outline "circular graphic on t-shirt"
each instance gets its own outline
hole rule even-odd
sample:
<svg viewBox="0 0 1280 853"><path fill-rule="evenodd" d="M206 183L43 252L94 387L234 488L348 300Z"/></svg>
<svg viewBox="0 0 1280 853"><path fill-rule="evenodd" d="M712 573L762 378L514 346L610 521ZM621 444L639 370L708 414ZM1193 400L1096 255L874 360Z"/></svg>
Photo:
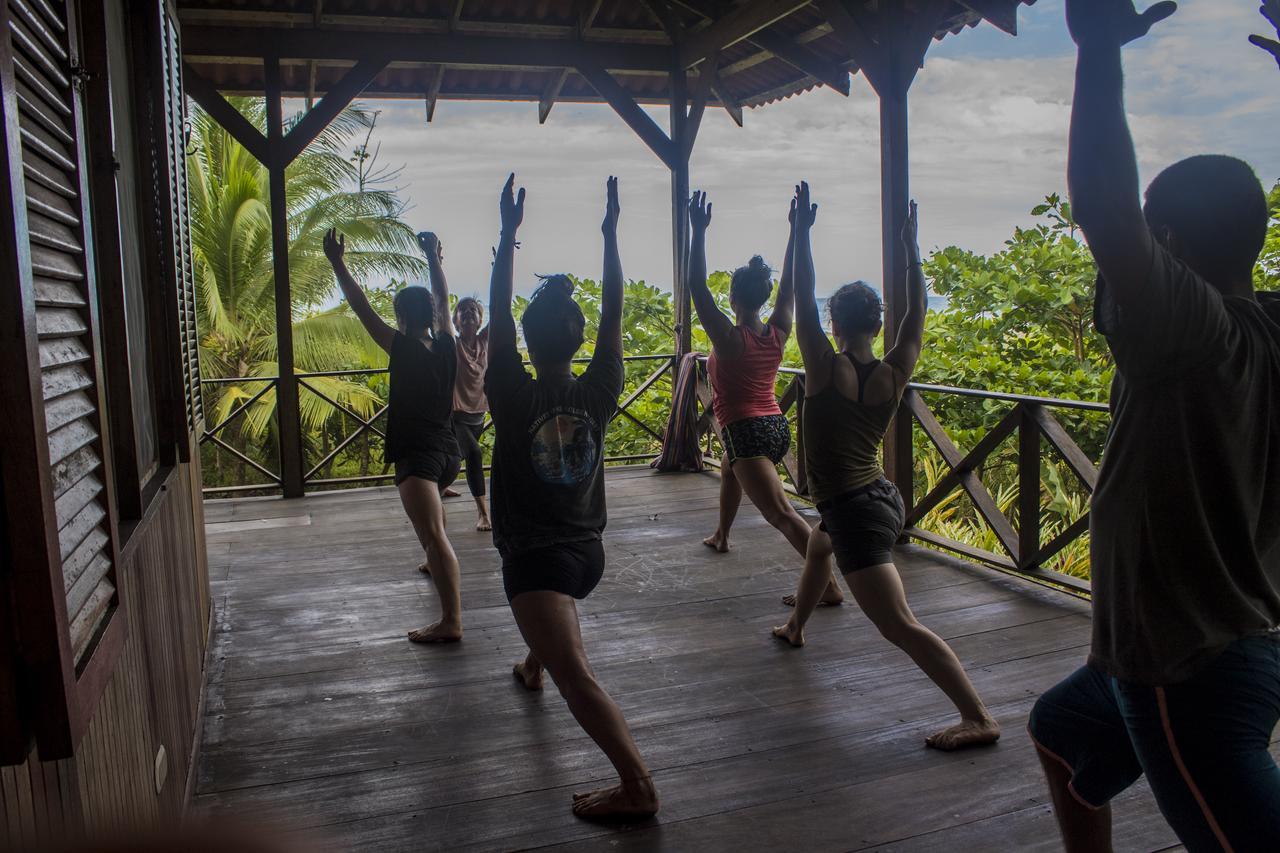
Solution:
<svg viewBox="0 0 1280 853"><path fill-rule="evenodd" d="M581 482L593 472L598 462L599 450L596 439L588 422L574 415L561 413L550 417L535 430L531 446L531 461L535 473L543 482L559 485L573 485Z"/></svg>

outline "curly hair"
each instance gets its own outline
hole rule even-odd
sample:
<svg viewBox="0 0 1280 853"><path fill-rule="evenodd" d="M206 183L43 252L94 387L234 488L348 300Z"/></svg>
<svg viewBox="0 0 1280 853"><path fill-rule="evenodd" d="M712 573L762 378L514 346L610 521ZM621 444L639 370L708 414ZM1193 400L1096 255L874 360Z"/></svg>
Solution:
<svg viewBox="0 0 1280 853"><path fill-rule="evenodd" d="M394 295L393 308L396 316L404 325L408 333L418 335L433 328L435 310L434 301L429 290L423 286L414 285L403 288Z"/></svg>
<svg viewBox="0 0 1280 853"><path fill-rule="evenodd" d="M532 296L521 318L523 334L531 356L539 360L550 362L568 361L573 358L583 343L586 322L584 314L572 295L573 282L566 274L540 276L541 283Z"/></svg>
<svg viewBox="0 0 1280 853"><path fill-rule="evenodd" d="M756 312L766 303L772 291L772 271L760 255L751 258L747 265L737 268L732 275L730 293L732 300L741 308L749 312Z"/></svg>
<svg viewBox="0 0 1280 853"><path fill-rule="evenodd" d="M882 321L883 307L880 295L864 281L855 281L839 288L829 299L827 307L832 322L838 326L842 335L861 334L873 334L879 329Z"/></svg>

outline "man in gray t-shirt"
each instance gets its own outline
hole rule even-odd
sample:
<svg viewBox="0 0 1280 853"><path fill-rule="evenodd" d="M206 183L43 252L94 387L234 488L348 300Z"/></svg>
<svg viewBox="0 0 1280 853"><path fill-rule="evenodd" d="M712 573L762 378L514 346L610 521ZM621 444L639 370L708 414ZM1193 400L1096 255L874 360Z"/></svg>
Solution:
<svg viewBox="0 0 1280 853"><path fill-rule="evenodd" d="M1028 726L1041 755L1066 848L1070 850L1110 850L1110 800L1145 773L1164 816L1189 850L1274 850L1280 835L1280 772L1268 749L1280 712L1280 396L1280 324L1254 292L1252 273L1264 243L1269 219L1266 196L1254 172L1243 162L1222 156L1193 157L1169 167L1153 181L1140 205L1136 158L1124 111L1121 48L1175 10L1173 3L1158 3L1140 15L1130 0L1067 0L1067 21L1079 50L1068 169L1073 211L1099 266L1096 320L1116 360L1111 429L1092 506L1093 644L1087 665L1042 695Z"/></svg>

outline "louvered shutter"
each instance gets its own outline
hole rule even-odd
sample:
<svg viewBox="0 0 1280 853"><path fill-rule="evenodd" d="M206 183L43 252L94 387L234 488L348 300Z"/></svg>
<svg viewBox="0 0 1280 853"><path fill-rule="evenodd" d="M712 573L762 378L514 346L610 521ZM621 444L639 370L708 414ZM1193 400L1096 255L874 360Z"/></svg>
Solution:
<svg viewBox="0 0 1280 853"><path fill-rule="evenodd" d="M178 27L164 0L158 0L162 28L161 48L164 70L164 115L168 168L169 196L172 201L170 220L174 258L174 269L178 291L178 316L185 404L188 430L197 435L203 430L203 407L200 381L196 294L190 236L186 165L186 112L181 77L182 62Z"/></svg>
<svg viewBox="0 0 1280 853"><path fill-rule="evenodd" d="M68 16L64 5L43 0L7 0L28 224L28 236L48 445L68 621L75 664L79 666L111 612L116 599L100 422L101 392L97 382L92 285L88 273L84 234L83 157L77 127L80 117L68 38Z"/></svg>

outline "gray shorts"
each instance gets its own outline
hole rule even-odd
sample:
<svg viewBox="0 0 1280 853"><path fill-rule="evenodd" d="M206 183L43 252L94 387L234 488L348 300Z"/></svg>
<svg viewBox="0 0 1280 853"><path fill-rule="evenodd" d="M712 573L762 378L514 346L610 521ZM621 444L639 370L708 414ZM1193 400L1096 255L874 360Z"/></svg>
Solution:
<svg viewBox="0 0 1280 853"><path fill-rule="evenodd" d="M901 535L905 525L905 508L897 487L882 477L875 482L819 503L818 507L822 520L820 527L829 535L837 565L844 575L867 567L892 563L892 549Z"/></svg>

